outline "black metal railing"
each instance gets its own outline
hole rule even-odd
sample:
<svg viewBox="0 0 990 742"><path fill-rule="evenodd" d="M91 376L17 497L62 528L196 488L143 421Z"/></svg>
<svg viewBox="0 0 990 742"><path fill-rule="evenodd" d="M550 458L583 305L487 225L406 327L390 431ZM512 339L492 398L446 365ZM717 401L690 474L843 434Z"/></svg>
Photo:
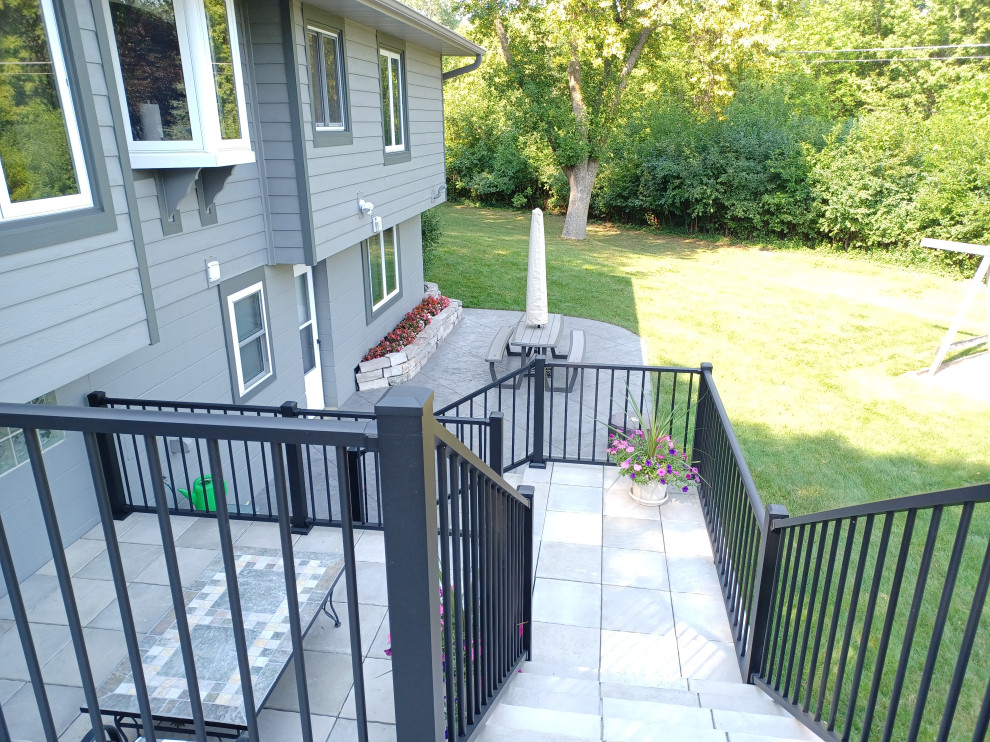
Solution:
<svg viewBox="0 0 990 742"><path fill-rule="evenodd" d="M571 363L551 361L538 357L524 366L438 410L436 414L461 418L487 418L494 412L501 412L504 418L503 463L506 471L525 464L540 466L546 461L608 465L609 435L616 431L641 427L634 414L637 408L647 415L652 411L658 412L665 431L678 439L687 451L691 451L695 433L695 418L699 397L699 370L690 368Z"/></svg>
<svg viewBox="0 0 990 742"><path fill-rule="evenodd" d="M39 645L52 627L34 621L25 599L5 525L0 517L0 565L37 710L34 719L23 705L16 717L6 716L0 704L0 739L41 738L55 742L80 706L85 708L94 740L118 739L115 729L106 730L103 724L132 724L149 742L177 731L204 742L209 738L243 736L251 742L259 742L257 711L270 687L256 686L263 672L250 645L258 635L257 616L251 618L254 628L248 633L243 604L253 593L236 555L229 511L219 506L203 514L217 524L213 536L223 577L216 577L225 588L224 609L208 627L230 636L237 665L240 721L204 715L204 705L216 699L216 672L197 655L194 633L204 628L197 609L186 609L186 565L181 570L169 493L162 478L149 477L149 496L157 517L154 542L158 538L169 591L176 646L172 646L183 680L176 687L151 686L154 661L143 655L151 649L138 634L134 608L140 598L133 594L128 580L135 576L118 539L102 454L115 436L130 436L143 447L144 462L158 471L163 440L202 440L206 473L221 482L229 466L224 458L225 445L251 443L265 449L272 485L273 512L277 521L277 558L271 569L284 578L287 628L296 681L295 700L299 713L299 739L314 740L302 637L305 630L297 594L300 569L313 566L313 556L295 559L288 482L287 450L292 446L321 445L342 453L352 448L372 450L377 446L374 423L348 422L153 411L0 404L0 426L23 429L37 498L43 518L36 535L48 541L81 685L78 697L63 685L66 676L46 677L41 664L51 656L40 654ZM73 481L74 498L93 497L119 615L120 643L127 649L120 682L130 686L128 708L101 706L107 694L97 695L99 681L77 597L93 583L71 574L53 492L37 431L56 430L82 434L91 482ZM315 584L329 590L333 570L342 568L345 578L356 718L365 740L367 732L354 543L348 499L343 498L342 556L328 561ZM311 619L315 616L320 596L306 608ZM229 678L221 684L231 694Z"/></svg>
<svg viewBox="0 0 990 742"><path fill-rule="evenodd" d="M711 364L702 364L699 387L693 457L700 476L699 493L732 632L737 655L744 677L748 677L749 645L754 627L753 616L754 599L759 591L760 557L764 540L764 524L766 514L737 439L712 378Z"/></svg>
<svg viewBox="0 0 990 742"><path fill-rule="evenodd" d="M110 462L107 476L115 512L152 512L155 508L152 486L160 479L165 484L170 513L202 513L214 507L217 499L225 501L231 518L275 521L279 515L274 497L272 464L266 446L250 441L223 441L220 452L228 477L221 483L210 478L204 439L164 437L158 442L161 467L152 467L138 437L124 433L100 442L104 460ZM342 521L342 497L348 498L357 527L378 528L382 527L378 452L356 448L346 451L345 464L349 468L351 492L341 493L337 453L329 447L311 443L287 447L287 473L294 531L301 532L315 525L339 525ZM291 401L278 407L115 398L94 391L87 397L91 407L179 412L259 419L280 417L338 421L366 421L375 419L372 413L300 409Z"/></svg>
<svg viewBox="0 0 990 742"><path fill-rule="evenodd" d="M306 668L302 639L316 610L311 603L303 614L295 589L301 585L298 572L323 557L294 548L295 508L312 505L312 500L291 498L291 470L304 471L303 460L293 463L289 452L321 448L334 458L338 492L355 492L354 478L360 476L354 451L378 455L388 600L392 638L392 681L397 735L401 739L469 739L494 704L507 679L528 653L532 584L532 504L434 418L431 392L422 388L392 389L377 405L373 419L352 421L317 419L304 409L289 415L242 410L213 414L152 409L77 408L0 404L0 426L24 429L35 485L83 689L70 701L44 674L36 633L46 634L32 618L0 516L0 564L39 717L32 730L19 713L13 728L22 736L56 742L65 727L55 719L71 718L80 706L87 710L94 740L119 740L113 725L129 725L150 741L182 733L203 742L210 737L259 741L258 713L275 683L256 689L260 671L255 650L258 614L242 605L259 591L245 583L237 562L250 547L236 545L230 522L236 517L258 517L224 507L218 489L213 506L178 513L165 479L145 474L149 510L157 515L155 539L142 525L142 540L160 540L174 626L182 687L167 687L165 697L149 684L149 634L139 638L128 579L134 578L117 536L113 498L105 473L118 472L121 441L137 444L144 471L164 471L161 453L169 440L195 441L204 461L200 475L220 483L239 462L230 455L250 443L265 460L278 545L270 554L281 559L289 646L262 664L293 661L295 706L299 712L299 740L313 740L308 683L325 668ZM73 482L75 498L94 497L119 612L128 673L135 709L101 706L108 694L94 668L76 596L85 586L71 572L37 431L56 430L83 435L93 490ZM196 598L175 542L182 514L201 516L197 523L215 522L218 579L226 591L224 614L237 662L237 692L224 680L223 694L237 696L243 720L215 719L202 712L216 698L216 678L197 651L197 606L185 602ZM368 739L354 527L366 523L349 496L339 499L341 555L336 563L345 577L348 637L358 740ZM11 740L11 719L0 702L0 742ZM330 591L330 566L321 587ZM437 631L446 615L446 631Z"/></svg>
<svg viewBox="0 0 990 742"><path fill-rule="evenodd" d="M532 591L533 518L532 511L532 488L521 488L519 494L500 484L496 472L464 449L450 432L438 426L436 430L436 455L440 541L440 588L443 604L443 641L447 726L447 739L467 739L483 720L500 690L529 653L531 641L530 606Z"/></svg>
<svg viewBox="0 0 990 742"><path fill-rule="evenodd" d="M984 740L990 723L990 617L985 612L990 573L990 484L885 501L772 521L773 545L766 555L772 577L765 653L753 669L754 681L822 737L839 740Z"/></svg>

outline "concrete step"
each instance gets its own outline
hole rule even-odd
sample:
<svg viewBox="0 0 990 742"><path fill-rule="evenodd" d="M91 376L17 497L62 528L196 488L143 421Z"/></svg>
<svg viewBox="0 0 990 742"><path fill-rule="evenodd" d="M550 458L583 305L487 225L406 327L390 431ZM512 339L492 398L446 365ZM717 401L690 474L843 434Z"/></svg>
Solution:
<svg viewBox="0 0 990 742"><path fill-rule="evenodd" d="M599 677L599 672L597 668L583 667L571 667L561 666L553 663L536 661L526 661L521 664L519 674L523 675L530 674L597 681Z"/></svg>
<svg viewBox="0 0 990 742"><path fill-rule="evenodd" d="M511 682L512 688L529 688L537 690L544 690L556 693L571 693L584 696L601 696L601 686L597 680L578 678L563 677L555 675L544 675L525 671L521 673L516 673Z"/></svg>
<svg viewBox="0 0 990 742"><path fill-rule="evenodd" d="M531 739L530 733L536 732L548 734L559 734L585 740L601 740L601 717L596 714L588 714L537 708L532 708L500 703L491 713L486 723L486 727L503 727L527 733L524 739Z"/></svg>
<svg viewBox="0 0 990 742"><path fill-rule="evenodd" d="M627 719L605 718L603 726L603 740L610 742L727 742L727 737L724 731L694 727L683 727Z"/></svg>
<svg viewBox="0 0 990 742"><path fill-rule="evenodd" d="M601 707L601 697L597 694L579 694L568 692L554 692L543 688L521 687L514 685L502 692L501 703L514 706L564 711L585 714L600 715Z"/></svg>
<svg viewBox="0 0 990 742"><path fill-rule="evenodd" d="M782 738L790 740L801 740L805 742L817 742L821 739L813 732L796 719L789 715L781 716L773 716L765 714L716 709L712 711L716 728L728 732L731 740L733 733L761 736L765 738Z"/></svg>
<svg viewBox="0 0 990 742"><path fill-rule="evenodd" d="M725 696L736 696L744 698L763 699L770 699L758 686L732 681L724 681L697 679L692 678L687 680L688 687L691 691L699 693L710 693Z"/></svg>
<svg viewBox="0 0 990 742"><path fill-rule="evenodd" d="M576 737L562 734L538 732L530 730L526 732L525 737L521 737L520 730L508 727L496 726L487 723L484 727L480 729L472 739L473 742L521 742L521 738L528 742L586 742L586 738Z"/></svg>

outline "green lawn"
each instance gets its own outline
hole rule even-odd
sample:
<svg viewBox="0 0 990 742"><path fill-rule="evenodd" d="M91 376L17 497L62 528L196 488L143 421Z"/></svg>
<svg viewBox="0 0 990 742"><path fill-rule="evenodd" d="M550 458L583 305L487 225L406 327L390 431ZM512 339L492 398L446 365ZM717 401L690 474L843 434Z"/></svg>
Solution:
<svg viewBox="0 0 990 742"><path fill-rule="evenodd" d="M793 514L837 506L990 481L990 405L957 393L940 390L906 374L928 366L962 294L962 281L809 251L784 251L668 236L650 231L591 225L587 242L560 240L563 217L546 216L548 283L551 311L612 322L646 338L651 363L695 366L712 361L718 386L764 501L784 503ZM444 239L428 262L427 277L469 307L520 309L524 308L529 213L446 205ZM978 335L981 308L976 306L964 330Z"/></svg>

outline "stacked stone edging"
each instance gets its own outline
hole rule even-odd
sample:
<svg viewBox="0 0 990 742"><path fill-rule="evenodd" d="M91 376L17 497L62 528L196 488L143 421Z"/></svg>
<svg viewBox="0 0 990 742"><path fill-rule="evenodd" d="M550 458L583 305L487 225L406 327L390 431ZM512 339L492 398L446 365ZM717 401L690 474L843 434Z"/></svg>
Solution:
<svg viewBox="0 0 990 742"><path fill-rule="evenodd" d="M356 369L356 383L359 391L384 388L401 384L416 375L439 345L463 316L462 302L451 298L450 305L431 319L430 324L420 331L413 343L404 347L401 351L388 354L380 358L361 362ZM436 283L425 283L426 290L424 297L440 297L440 292Z"/></svg>

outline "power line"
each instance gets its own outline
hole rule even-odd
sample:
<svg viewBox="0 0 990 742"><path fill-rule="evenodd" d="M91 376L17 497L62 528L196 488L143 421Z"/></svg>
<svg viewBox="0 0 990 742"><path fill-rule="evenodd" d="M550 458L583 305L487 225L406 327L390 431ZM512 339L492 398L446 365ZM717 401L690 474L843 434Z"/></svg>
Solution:
<svg viewBox="0 0 990 742"><path fill-rule="evenodd" d="M842 49L814 50L790 50L782 51L783 54L827 54L850 53L877 52L903 51L910 50L929 50L946 49L969 48L981 48L990 47L990 43L974 43L972 44L940 45L930 46L913 46L878 48Z"/></svg>
<svg viewBox="0 0 990 742"><path fill-rule="evenodd" d="M823 59L807 60L811 64L860 63L883 62L946 61L990 59L990 55L984 55L982 56L935 57L893 58L872 58L850 59Z"/></svg>

